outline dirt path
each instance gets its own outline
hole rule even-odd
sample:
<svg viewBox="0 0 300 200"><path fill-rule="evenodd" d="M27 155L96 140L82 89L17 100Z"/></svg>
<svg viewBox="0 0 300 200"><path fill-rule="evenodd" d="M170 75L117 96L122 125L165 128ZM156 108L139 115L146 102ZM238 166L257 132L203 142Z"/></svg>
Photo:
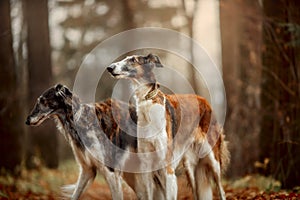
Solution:
<svg viewBox="0 0 300 200"><path fill-rule="evenodd" d="M226 196L227 200L237 200L241 199L246 200L253 200L251 199L260 200L282 199L289 200L300 200L300 194L294 193L292 192L288 193L284 191L278 192L265 192L261 191L257 188L252 187L254 188L233 189L229 186L225 187ZM96 183L94 183L83 196L81 200L106 200L111 199L109 188L105 185L101 185ZM179 191L178 192L178 200L192 200L192 194L191 190L187 185L186 181L180 177L178 187ZM135 200L136 198L134 193L129 189L125 187L124 194L124 200ZM214 199L217 200L219 199L216 193L214 193Z"/></svg>
<svg viewBox="0 0 300 200"><path fill-rule="evenodd" d="M241 199L246 200L250 199L261 200L269 200L273 199L280 200L278 199L295 200L300 200L300 194L294 193L293 192L289 193L283 191L281 192L271 192L269 193L260 191L256 188L236 189L231 189L227 187L225 189L227 200L236 200ZM41 194L37 194L33 192L21 193L17 191L12 187L4 187L0 184L0 200L12 199L25 200L29 199L36 200L51 200L62 199L60 195L56 193ZM107 185L102 183L94 182L84 194L81 198L81 200L111 200L111 196L110 191ZM179 189L178 200L192 200L191 190L187 187L185 181L180 181L179 185ZM136 200L135 194L129 189L125 187L124 192L124 200ZM216 200L219 199L215 193L214 198ZM6 195L1 195L1 191L4 194Z"/></svg>
<svg viewBox="0 0 300 200"><path fill-rule="evenodd" d="M8 174L0 175L0 200L5 199L11 199L24 200L30 199L44 200L61 199L60 187L64 185L76 182L78 170L73 160L72 162L66 163L57 170L53 170L42 168L38 170L22 170L19 176L15 177ZM248 199L253 199L264 200L275 199L300 200L300 187L295 187L294 191L267 192L270 184L271 179L258 175L250 175L234 181L227 181L224 188L226 193L227 200ZM83 195L81 199L84 200L111 200L111 195L110 191L102 176L97 176L96 180L93 183ZM193 199L191 190L188 186L185 176L179 176L178 181L178 200L188 200ZM129 188L124 186L124 200L136 200L136 197L133 191ZM215 192L214 199L218 200L218 196ZM274 180L271 185L274 184ZM255 187L259 185L261 187ZM279 188L274 191L279 190Z"/></svg>

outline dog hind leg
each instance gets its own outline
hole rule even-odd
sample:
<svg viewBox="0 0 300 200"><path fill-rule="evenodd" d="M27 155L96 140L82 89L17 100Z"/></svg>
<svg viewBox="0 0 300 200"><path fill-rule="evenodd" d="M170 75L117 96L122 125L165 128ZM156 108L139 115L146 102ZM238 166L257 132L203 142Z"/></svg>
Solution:
<svg viewBox="0 0 300 200"><path fill-rule="evenodd" d="M209 152L211 153L208 156L209 160L208 161L208 167L210 167L210 171L212 172L213 178L216 184L219 194L221 200L225 200L226 198L225 193L222 186L221 179L221 171L220 164L215 158L213 152Z"/></svg>
<svg viewBox="0 0 300 200"><path fill-rule="evenodd" d="M197 199L196 180L195 179L195 170L196 166L192 163L187 160L189 159L184 159L183 163L186 173L189 183L192 189L194 199Z"/></svg>
<svg viewBox="0 0 300 200"><path fill-rule="evenodd" d="M197 199L200 200L212 200L213 198L212 191L212 187L210 181L210 172L208 172L207 168L207 164L202 161L204 160L201 160L198 164L195 173L196 181L197 195Z"/></svg>

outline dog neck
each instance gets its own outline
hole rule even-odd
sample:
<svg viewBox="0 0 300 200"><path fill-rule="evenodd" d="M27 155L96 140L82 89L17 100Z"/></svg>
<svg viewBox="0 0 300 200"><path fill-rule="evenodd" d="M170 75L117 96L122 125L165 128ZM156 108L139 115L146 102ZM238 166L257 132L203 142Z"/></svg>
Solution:
<svg viewBox="0 0 300 200"><path fill-rule="evenodd" d="M159 84L155 82L153 83L138 84L133 88L135 91L135 99L138 101L136 102L141 102L146 100L150 100L155 98L159 92Z"/></svg>
<svg viewBox="0 0 300 200"><path fill-rule="evenodd" d="M63 99L63 103L64 102L60 112L57 113L58 117L62 119L67 120L73 121L73 117L75 113L79 110L80 106L80 98L75 95L70 96L72 97L67 97Z"/></svg>
<svg viewBox="0 0 300 200"><path fill-rule="evenodd" d="M81 141L79 137L78 136L76 127L74 125L74 116L78 111L80 108L80 100L76 95L72 95L72 98L68 98L64 99L64 105L63 109L55 115L56 123L58 128L65 138L69 143L74 142L74 144L78 147L83 149L83 146Z"/></svg>

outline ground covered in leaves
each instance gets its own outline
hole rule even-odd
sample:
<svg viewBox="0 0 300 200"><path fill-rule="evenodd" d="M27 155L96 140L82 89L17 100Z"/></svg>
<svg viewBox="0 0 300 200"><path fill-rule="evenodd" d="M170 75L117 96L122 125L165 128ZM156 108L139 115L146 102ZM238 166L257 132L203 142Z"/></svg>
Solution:
<svg viewBox="0 0 300 200"><path fill-rule="evenodd" d="M64 185L75 183L78 175L78 171L76 163L73 161L67 161L60 166L57 170L52 170L44 168L41 168L37 170L21 170L20 175L15 177L1 170L0 183L0 199L61 199L62 197L60 187ZM242 199L257 199L261 200L278 199L284 199L293 200L300 199L300 189L296 187L293 191L289 191L281 190L279 182L269 178L257 175L251 175L232 181L225 181L224 186L227 199L231 200ZM98 176L94 182L84 194L81 199L87 200L91 199L102 200L112 199L111 198L109 189L102 176ZM179 187L178 199L183 200L192 199L191 191L186 182L185 177L179 177ZM132 190L124 185L124 199L136 199ZM215 193L215 199L218 199L217 195Z"/></svg>

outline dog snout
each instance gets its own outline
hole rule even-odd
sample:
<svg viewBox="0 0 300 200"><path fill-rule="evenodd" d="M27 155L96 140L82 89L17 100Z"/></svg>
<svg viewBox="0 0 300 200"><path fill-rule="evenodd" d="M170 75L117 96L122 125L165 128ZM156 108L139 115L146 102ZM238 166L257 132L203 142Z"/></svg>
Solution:
<svg viewBox="0 0 300 200"><path fill-rule="evenodd" d="M108 72L112 73L114 70L116 66L113 64L108 67L107 68Z"/></svg>
<svg viewBox="0 0 300 200"><path fill-rule="evenodd" d="M26 125L30 125L30 117L27 117L26 121L25 122Z"/></svg>

